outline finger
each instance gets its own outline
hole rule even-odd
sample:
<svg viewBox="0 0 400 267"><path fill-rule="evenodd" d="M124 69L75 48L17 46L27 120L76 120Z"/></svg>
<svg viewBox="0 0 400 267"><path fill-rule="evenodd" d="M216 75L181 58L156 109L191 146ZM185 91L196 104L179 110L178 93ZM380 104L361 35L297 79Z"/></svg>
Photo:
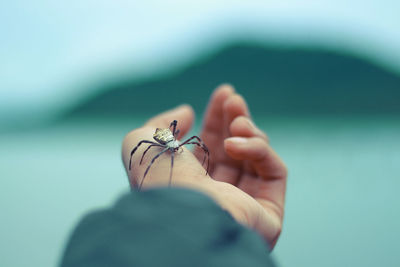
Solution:
<svg viewBox="0 0 400 267"><path fill-rule="evenodd" d="M249 113L247 105L243 97L237 94L233 94L228 97L224 103L223 108L223 120L222 129L222 133L220 133L220 142L222 143L224 139L231 136L230 129L230 124L236 117L241 116L249 116ZM227 157L224 150L223 150L215 156L220 156L216 158L217 163L213 172L213 178L217 180L237 185L241 173L241 169L242 163L235 160L229 157Z"/></svg>
<svg viewBox="0 0 400 267"><path fill-rule="evenodd" d="M238 94L233 94L225 101L223 109L224 111L224 128L227 132L227 137L230 135L229 130L231 124L234 119L240 116L249 117L250 115L248 107L246 102L242 96Z"/></svg>
<svg viewBox="0 0 400 267"><path fill-rule="evenodd" d="M219 159L223 158L224 154L223 149L224 130L222 126L224 122L224 112L223 108L225 101L234 93L234 89L231 85L225 84L218 87L213 93L211 97L204 117L203 124L203 128L200 136L205 144L210 148L211 155L210 170L211 173L214 173L214 166L218 163ZM197 147L194 149L194 153L200 162L203 156L203 151Z"/></svg>
<svg viewBox="0 0 400 267"><path fill-rule="evenodd" d="M243 183L248 186L252 184L256 184L258 188L254 192L253 196L266 210L271 211L278 215L281 219L283 215L284 199L286 189L287 169L283 162L272 148L268 145L266 141L259 137L251 137L247 138L243 137L232 137L225 140L225 149L228 155L237 160L248 160L250 164L254 169L261 180L256 183L255 177L249 174L243 179Z"/></svg>
<svg viewBox="0 0 400 267"><path fill-rule="evenodd" d="M217 133L221 133L221 126L223 122L223 108L225 101L230 96L234 94L234 89L231 85L225 84L220 86L215 90L210 99L209 104L206 111L203 123L203 131L202 136L208 136Z"/></svg>
<svg viewBox="0 0 400 267"><path fill-rule="evenodd" d="M227 139L226 139L224 143L226 152L233 158L237 160L249 160L252 164L257 172L257 174L265 180L278 180L286 178L287 172L286 168L283 162L272 148L268 145L266 141L259 137L252 137L248 138L242 137L232 137Z"/></svg>
<svg viewBox="0 0 400 267"><path fill-rule="evenodd" d="M254 137L256 136L261 138L267 142L268 142L268 138L266 134L262 131L254 124L250 118L243 116L239 116L234 119L230 125L229 129L231 134L231 136L250 137Z"/></svg>
<svg viewBox="0 0 400 267"><path fill-rule="evenodd" d="M186 104L178 106L174 109L164 112L154 117L145 123L145 127L150 126L148 127L161 128L168 128L173 120L177 120L178 122L177 127L180 131L178 139L185 135L190 129L193 123L194 119L194 112L191 106Z"/></svg>

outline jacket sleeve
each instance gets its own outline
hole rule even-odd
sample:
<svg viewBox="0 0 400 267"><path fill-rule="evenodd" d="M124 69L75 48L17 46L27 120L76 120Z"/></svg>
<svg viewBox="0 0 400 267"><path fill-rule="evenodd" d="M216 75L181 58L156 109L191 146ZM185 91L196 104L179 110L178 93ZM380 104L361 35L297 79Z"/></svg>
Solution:
<svg viewBox="0 0 400 267"><path fill-rule="evenodd" d="M109 266L121 267L130 266L264 266L274 266L269 254L267 246L257 233L237 223L228 212L223 210L207 196L195 191L179 188L160 188L139 192L133 191L123 196L110 208L90 213L82 219L72 234L65 250L61 263L62 267L94 266L92 267Z"/></svg>

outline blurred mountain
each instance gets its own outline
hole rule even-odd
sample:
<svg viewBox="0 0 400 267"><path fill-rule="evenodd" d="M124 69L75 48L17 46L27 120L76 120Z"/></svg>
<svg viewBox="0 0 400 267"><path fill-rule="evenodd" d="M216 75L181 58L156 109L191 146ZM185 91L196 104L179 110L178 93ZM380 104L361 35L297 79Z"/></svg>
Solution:
<svg viewBox="0 0 400 267"><path fill-rule="evenodd" d="M400 113L399 101L400 97L400 77L365 60L350 55L313 49L291 49L264 47L253 45L234 45L225 48L211 55L200 59L179 73L137 84L136 79L106 85L100 89L101 93L83 101L68 113L66 117L87 116L123 116L140 113L151 113L169 108L182 103L189 103L198 111L202 111L208 100L210 92L218 85L225 82L233 84L241 94L245 96L251 106L252 113L261 114L377 114Z"/></svg>

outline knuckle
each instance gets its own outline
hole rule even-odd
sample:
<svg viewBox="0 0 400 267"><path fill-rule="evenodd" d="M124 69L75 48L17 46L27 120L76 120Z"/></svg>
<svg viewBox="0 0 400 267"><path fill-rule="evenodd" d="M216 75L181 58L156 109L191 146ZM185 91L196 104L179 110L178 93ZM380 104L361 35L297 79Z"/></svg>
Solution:
<svg viewBox="0 0 400 267"><path fill-rule="evenodd" d="M283 176L285 179L288 175L288 169L286 164L282 162Z"/></svg>
<svg viewBox="0 0 400 267"><path fill-rule="evenodd" d="M286 165L287 164L284 164L281 160L279 163L279 168L278 166L277 171L275 175L278 179L286 179L288 175L288 169Z"/></svg>
<svg viewBox="0 0 400 267"><path fill-rule="evenodd" d="M269 150L269 146L265 140L261 137L259 136L257 136L252 138L253 142L253 146L257 148L259 150L264 152L266 157Z"/></svg>
<svg viewBox="0 0 400 267"><path fill-rule="evenodd" d="M265 133L259 129L258 128L261 138L263 138L268 144L270 142L269 138L266 133Z"/></svg>
<svg viewBox="0 0 400 267"><path fill-rule="evenodd" d="M247 117L243 117L246 121L253 133L255 135L260 137L266 141L269 142L269 141L268 137L264 131L263 131L258 127L256 125L252 120L251 118Z"/></svg>
<svg viewBox="0 0 400 267"><path fill-rule="evenodd" d="M288 175L288 169L286 165L277 154L274 153L275 160L274 161L273 168L274 172L269 175L272 177L274 177L274 179L286 179Z"/></svg>

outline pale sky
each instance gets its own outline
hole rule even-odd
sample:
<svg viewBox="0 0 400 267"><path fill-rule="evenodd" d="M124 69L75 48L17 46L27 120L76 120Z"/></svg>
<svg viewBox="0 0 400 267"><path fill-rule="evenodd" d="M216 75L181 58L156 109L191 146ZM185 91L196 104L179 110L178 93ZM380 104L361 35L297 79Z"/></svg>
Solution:
<svg viewBox="0 0 400 267"><path fill-rule="evenodd" d="M93 88L105 81L134 75L138 78L165 72L177 66L182 66L193 58L230 39L243 38L279 43L287 43L305 45L321 45L331 49L339 48L371 59L393 70L400 71L400 1L347 1L343 0L309 1L203 1L199 3L187 1L125 1L119 0L89 1L73 0L62 3L58 1L24 1L19 0L0 3L0 121L8 116L36 116L54 110L62 110L81 97L92 93Z"/></svg>

